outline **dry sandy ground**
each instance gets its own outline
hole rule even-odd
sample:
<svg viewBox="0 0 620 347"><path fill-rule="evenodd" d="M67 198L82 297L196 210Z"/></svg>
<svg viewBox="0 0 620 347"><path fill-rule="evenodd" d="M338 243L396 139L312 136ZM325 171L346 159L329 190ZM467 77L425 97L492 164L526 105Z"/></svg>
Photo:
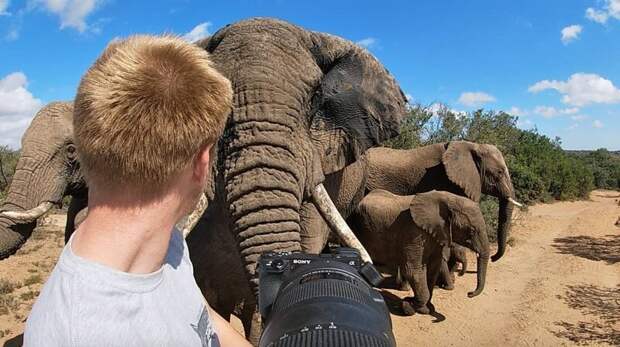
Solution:
<svg viewBox="0 0 620 347"><path fill-rule="evenodd" d="M435 290L433 302L438 312L432 316L419 315L404 317L399 314L399 298L409 294L393 290L384 291L393 312L394 331L399 346L485 346L506 345L511 346L620 345L620 228L613 226L620 213L619 192L594 191L589 201L542 204L530 208L528 212L517 213L519 221L512 230L513 245L499 262L490 264L485 292L479 296L469 299L465 294L475 287L476 274L471 270L463 277L457 278L456 289L452 291ZM63 244L62 229L56 225L64 225L64 216L53 215L35 231L32 237L17 255L0 262L0 344L7 346L19 346L24 322L35 297L57 258ZM470 269L475 271L475 259L471 254Z"/></svg>

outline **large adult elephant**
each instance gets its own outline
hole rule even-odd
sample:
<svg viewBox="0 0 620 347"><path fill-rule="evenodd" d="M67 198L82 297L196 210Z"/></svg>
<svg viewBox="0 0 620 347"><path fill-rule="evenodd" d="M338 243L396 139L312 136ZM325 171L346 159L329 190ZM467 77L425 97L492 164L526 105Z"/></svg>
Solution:
<svg viewBox="0 0 620 347"><path fill-rule="evenodd" d="M72 229L73 216L86 205L86 188L76 159L76 149L73 143L72 120L73 102L54 102L47 105L37 113L23 137L20 157L6 198L0 208L0 230L0 260L14 253L28 238L36 225L37 219L56 205L61 205L64 196L69 195L74 197L69 210L68 229Z"/></svg>
<svg viewBox="0 0 620 347"><path fill-rule="evenodd" d="M229 225L238 243L245 270L256 288L256 263L261 253L268 251L301 251L300 232L306 219L318 220L330 211L324 195L317 194L326 175L341 169L357 160L366 150L397 134L400 122L406 113L406 99L392 76L371 54L349 41L327 34L309 31L283 21L272 19L251 19L227 26L199 44L209 51L217 69L231 80L234 92L233 109L218 148L218 172L216 183Z"/></svg>
<svg viewBox="0 0 620 347"><path fill-rule="evenodd" d="M219 218L225 219L237 240L247 274L256 284L255 271L256 262L262 251L300 251L300 230L308 220L323 220L323 215L334 226L334 221L320 189L325 176L354 162L368 149L397 134L400 122L406 112L404 95L389 72L367 51L346 40L328 34L312 32L279 20L269 19L251 19L227 26L198 44L208 50L217 68L231 80L234 91L234 105L223 136L217 147L217 160L208 193L210 207L216 200L225 206ZM14 252L32 231L36 217L59 200L75 182L80 182L79 166L74 159L70 121L64 123L64 130L47 126L47 132L55 136L49 139L33 136L38 117L25 135L22 155L18 169L24 167L24 174L17 173L3 210L11 211L11 220L3 216L0 234L0 255L5 257ZM55 169L36 169L48 165Z"/></svg>
<svg viewBox="0 0 620 347"><path fill-rule="evenodd" d="M490 258L495 262L503 256L510 227L514 204L518 204L514 199L514 192L509 172L501 152L495 146L488 144L480 144L464 141L455 141L430 145L409 150L404 150L381 147L369 149L363 159L328 177L325 184L340 212L346 217L352 212L366 193L375 189L382 189L400 195L407 195L436 190L445 191L467 197L474 201L479 202L482 193L499 198L499 209L497 234L498 248L496 254ZM325 241L324 232L317 231L308 236L305 248L312 251L321 248Z"/></svg>

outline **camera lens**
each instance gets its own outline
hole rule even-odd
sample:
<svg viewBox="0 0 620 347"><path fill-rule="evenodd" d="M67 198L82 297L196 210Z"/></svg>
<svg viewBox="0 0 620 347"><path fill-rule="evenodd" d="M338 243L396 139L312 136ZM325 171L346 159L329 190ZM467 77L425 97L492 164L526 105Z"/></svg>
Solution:
<svg viewBox="0 0 620 347"><path fill-rule="evenodd" d="M281 285L270 312L264 321L264 331L261 337L260 346L276 347L311 346L351 346L361 347L366 346L381 347L395 346L390 316L382 296L363 279L355 268L341 262L326 260L315 260L310 264L296 268L286 277Z"/></svg>

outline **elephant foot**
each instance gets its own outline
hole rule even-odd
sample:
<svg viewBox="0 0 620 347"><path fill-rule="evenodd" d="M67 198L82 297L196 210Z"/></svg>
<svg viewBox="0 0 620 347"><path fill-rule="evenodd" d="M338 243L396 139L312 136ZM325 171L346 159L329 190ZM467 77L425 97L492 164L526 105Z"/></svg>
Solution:
<svg viewBox="0 0 620 347"><path fill-rule="evenodd" d="M398 289L401 291L411 291L412 289L410 285L407 281L404 281L399 284Z"/></svg>
<svg viewBox="0 0 620 347"><path fill-rule="evenodd" d="M454 285L452 284L443 284L445 285L441 285L440 288L444 290L450 291L454 290Z"/></svg>
<svg viewBox="0 0 620 347"><path fill-rule="evenodd" d="M426 304L420 304L414 299L416 298L405 298L402 302L402 308L403 312L406 316L410 316L416 314L414 313L425 314L429 314L432 312Z"/></svg>

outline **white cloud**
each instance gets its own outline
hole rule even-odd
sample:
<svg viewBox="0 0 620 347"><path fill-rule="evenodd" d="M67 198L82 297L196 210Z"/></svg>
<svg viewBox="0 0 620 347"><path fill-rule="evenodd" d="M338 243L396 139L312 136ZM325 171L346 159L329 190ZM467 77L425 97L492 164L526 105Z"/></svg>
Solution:
<svg viewBox="0 0 620 347"><path fill-rule="evenodd" d="M561 40L564 45L566 45L572 41L578 38L579 35L582 31L582 26L578 25L571 25L566 27L561 30Z"/></svg>
<svg viewBox="0 0 620 347"><path fill-rule="evenodd" d="M519 117L527 115L527 111L521 109L517 107L513 106L507 112L508 114Z"/></svg>
<svg viewBox="0 0 620 347"><path fill-rule="evenodd" d="M587 8L586 13L586 18L587 18L593 21L603 24L607 21L609 16L606 12L594 9L595 8Z"/></svg>
<svg viewBox="0 0 620 347"><path fill-rule="evenodd" d="M42 6L48 11L59 16L61 21L60 30L69 27L77 30L81 33L84 33L89 27L86 22L86 18L105 0L36 0L36 3Z"/></svg>
<svg viewBox="0 0 620 347"><path fill-rule="evenodd" d="M378 41L374 38L370 37L366 38L365 38L356 42L359 45L369 49L370 48L372 48L377 42Z"/></svg>
<svg viewBox="0 0 620 347"><path fill-rule="evenodd" d="M23 133L30 123L31 119L42 106L41 100L35 98L27 88L27 77L21 72L15 72L6 76L0 80L0 145L7 145L16 149L20 147L20 140Z"/></svg>
<svg viewBox="0 0 620 347"><path fill-rule="evenodd" d="M586 10L586 18L601 24L605 24L609 18L614 18L620 20L620 0L605 0L605 4L603 5L602 9L588 8Z"/></svg>
<svg viewBox="0 0 620 347"><path fill-rule="evenodd" d="M195 42L199 40L207 37L211 34L209 32L209 27L213 24L210 22L204 22L195 26L191 31L187 33L182 36L183 39L189 42Z"/></svg>
<svg viewBox="0 0 620 347"><path fill-rule="evenodd" d="M534 125L532 121L528 119L520 119L517 121L517 125L519 128L526 129L530 129L534 127Z"/></svg>
<svg viewBox="0 0 620 347"><path fill-rule="evenodd" d="M0 0L0 16L4 15L8 15L11 14L6 11L10 3L10 1L8 0Z"/></svg>
<svg viewBox="0 0 620 347"><path fill-rule="evenodd" d="M575 106L582 106L594 103L603 103L607 104L620 103L620 89L616 88L611 81L596 74L582 73L574 73L567 81L547 80L540 81L529 87L527 91L535 93L549 89L555 90L564 95L561 102Z"/></svg>
<svg viewBox="0 0 620 347"><path fill-rule="evenodd" d="M433 114L433 116L437 116L441 114L444 114L449 112L454 114L457 118L464 117L467 115L467 112L458 110L451 108L447 105L442 103L436 102L427 107L426 110Z"/></svg>
<svg viewBox="0 0 620 347"><path fill-rule="evenodd" d="M593 127L596 128L603 128L604 126L604 124L599 120L594 120L594 122L592 124Z"/></svg>
<svg viewBox="0 0 620 347"><path fill-rule="evenodd" d="M533 112L546 118L552 118L561 115L568 115L578 113L580 109L576 107L560 109L556 109L555 107L547 106L536 106Z"/></svg>
<svg viewBox="0 0 620 347"><path fill-rule="evenodd" d="M569 130L574 130L579 127L579 124L578 123L574 123L567 128Z"/></svg>
<svg viewBox="0 0 620 347"><path fill-rule="evenodd" d="M496 101L495 97L489 94L482 92L464 92L459 96L458 102L466 106L479 106L483 105L487 103Z"/></svg>

